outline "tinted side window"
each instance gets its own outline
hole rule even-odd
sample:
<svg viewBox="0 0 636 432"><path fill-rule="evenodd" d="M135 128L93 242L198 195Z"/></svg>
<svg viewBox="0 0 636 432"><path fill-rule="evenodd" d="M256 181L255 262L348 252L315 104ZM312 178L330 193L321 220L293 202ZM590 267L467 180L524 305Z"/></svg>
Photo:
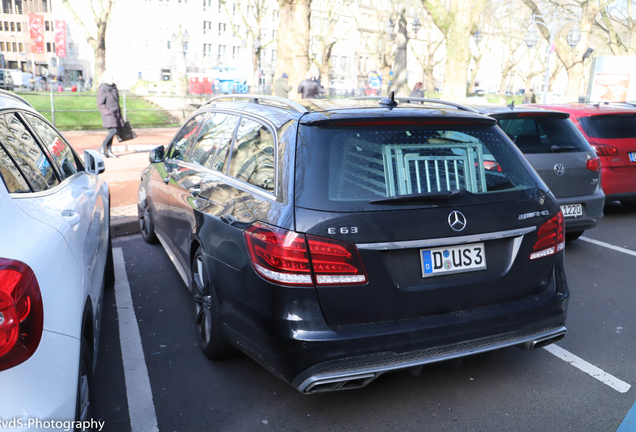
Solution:
<svg viewBox="0 0 636 432"><path fill-rule="evenodd" d="M4 182L10 194L11 193L23 193L30 192L30 189L26 181L15 164L0 145L0 177Z"/></svg>
<svg viewBox="0 0 636 432"><path fill-rule="evenodd" d="M60 135L50 126L46 122L35 116L28 114L24 114L26 118L30 121L40 138L43 144L55 160L60 168L63 177L68 178L79 171L72 149L66 143Z"/></svg>
<svg viewBox="0 0 636 432"><path fill-rule="evenodd" d="M560 147L563 149L557 151L587 151L591 149L585 139L570 121L566 118L534 117L522 117L517 118L499 119L499 125L523 153L529 154L546 153L552 153L552 146Z"/></svg>
<svg viewBox="0 0 636 432"><path fill-rule="evenodd" d="M190 161L208 168L222 171L227 153L232 137L237 117L232 115L220 113L213 113L208 119L202 129L198 139L194 146L190 157Z"/></svg>
<svg viewBox="0 0 636 432"><path fill-rule="evenodd" d="M15 113L0 116L0 140L4 148L16 162L27 181L35 191L43 191L55 186L59 183L54 171L47 157Z"/></svg>
<svg viewBox="0 0 636 432"><path fill-rule="evenodd" d="M275 165L274 138L270 130L265 126L255 121L248 119L243 119L238 129L235 143L232 151L228 175L264 189L274 193Z"/></svg>
<svg viewBox="0 0 636 432"><path fill-rule="evenodd" d="M173 140L167 154L166 159L184 160L189 146L194 140L196 138L205 118L206 114L201 114L196 116L187 123L178 133Z"/></svg>

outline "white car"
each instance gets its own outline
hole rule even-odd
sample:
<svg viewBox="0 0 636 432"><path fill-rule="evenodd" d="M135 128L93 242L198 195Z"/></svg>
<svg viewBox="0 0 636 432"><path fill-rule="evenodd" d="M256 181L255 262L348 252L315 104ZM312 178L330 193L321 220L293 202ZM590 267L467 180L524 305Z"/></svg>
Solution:
<svg viewBox="0 0 636 432"><path fill-rule="evenodd" d="M107 183L97 175L105 170L103 160L96 151L87 150L82 161L55 128L20 97L0 90L0 351L0 430L26 429L31 430L50 430L64 424L80 430L76 421L91 421L92 374L96 363L104 286L113 283L114 276L109 228L109 191Z"/></svg>

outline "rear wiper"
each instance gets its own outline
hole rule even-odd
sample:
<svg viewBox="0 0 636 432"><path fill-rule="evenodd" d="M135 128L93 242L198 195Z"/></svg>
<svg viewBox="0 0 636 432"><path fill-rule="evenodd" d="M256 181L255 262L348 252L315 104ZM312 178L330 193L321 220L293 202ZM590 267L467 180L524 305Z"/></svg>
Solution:
<svg viewBox="0 0 636 432"><path fill-rule="evenodd" d="M464 191L456 190L449 191L445 191L426 193L419 193L415 194L394 196L371 201L368 202L371 204L379 204L400 202L419 201L449 201L460 195Z"/></svg>
<svg viewBox="0 0 636 432"><path fill-rule="evenodd" d="M550 148L551 152L562 152L575 151L579 150L579 148L574 146L562 146L552 145Z"/></svg>

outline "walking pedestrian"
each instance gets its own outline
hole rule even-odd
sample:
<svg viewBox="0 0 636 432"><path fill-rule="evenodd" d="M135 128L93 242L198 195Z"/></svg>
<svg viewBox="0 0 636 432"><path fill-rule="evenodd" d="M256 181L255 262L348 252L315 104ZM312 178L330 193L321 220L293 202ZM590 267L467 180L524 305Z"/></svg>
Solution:
<svg viewBox="0 0 636 432"><path fill-rule="evenodd" d="M421 82L417 82L414 86L413 90L412 91L409 96L412 97L424 98L425 96L423 89L423 83Z"/></svg>
<svg viewBox="0 0 636 432"><path fill-rule="evenodd" d="M286 73L283 73L282 76L277 79L274 84L274 92L275 96L284 98L288 98L288 93L292 90L292 86L287 82L288 76Z"/></svg>
<svg viewBox="0 0 636 432"><path fill-rule="evenodd" d="M311 73L307 72L305 76L305 80L301 82L298 88L298 93L302 94L302 99L310 99L314 98L318 94L320 90L320 86L317 80L312 79Z"/></svg>
<svg viewBox="0 0 636 432"><path fill-rule="evenodd" d="M117 129L124 126L125 123L122 117L119 102L119 95L117 87L114 81L113 73L107 70L103 73L102 83L99 87L97 93L97 105L100 111L103 127L108 128L108 133L99 150L102 155L111 158L118 158L113 153L111 148L113 138L117 133Z"/></svg>

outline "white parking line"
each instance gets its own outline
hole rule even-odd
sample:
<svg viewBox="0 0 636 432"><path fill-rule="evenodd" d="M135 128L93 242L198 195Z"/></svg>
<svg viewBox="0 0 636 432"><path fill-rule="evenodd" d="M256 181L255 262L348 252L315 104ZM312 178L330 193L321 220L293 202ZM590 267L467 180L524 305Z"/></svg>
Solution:
<svg viewBox="0 0 636 432"><path fill-rule="evenodd" d="M627 392L631 387L631 385L605 372L599 368L589 363L564 349L554 344L544 347L544 349L562 360L566 362L621 393Z"/></svg>
<svg viewBox="0 0 636 432"><path fill-rule="evenodd" d="M131 427L132 432L159 432L146 363L142 347L139 330L126 272L122 248L113 248L113 255L115 271L115 293L118 317L119 331L127 395Z"/></svg>
<svg viewBox="0 0 636 432"><path fill-rule="evenodd" d="M581 240L607 248L624 253L629 255L636 256L636 252L628 249L617 246L611 245L611 244L596 240L583 236L579 238Z"/></svg>

